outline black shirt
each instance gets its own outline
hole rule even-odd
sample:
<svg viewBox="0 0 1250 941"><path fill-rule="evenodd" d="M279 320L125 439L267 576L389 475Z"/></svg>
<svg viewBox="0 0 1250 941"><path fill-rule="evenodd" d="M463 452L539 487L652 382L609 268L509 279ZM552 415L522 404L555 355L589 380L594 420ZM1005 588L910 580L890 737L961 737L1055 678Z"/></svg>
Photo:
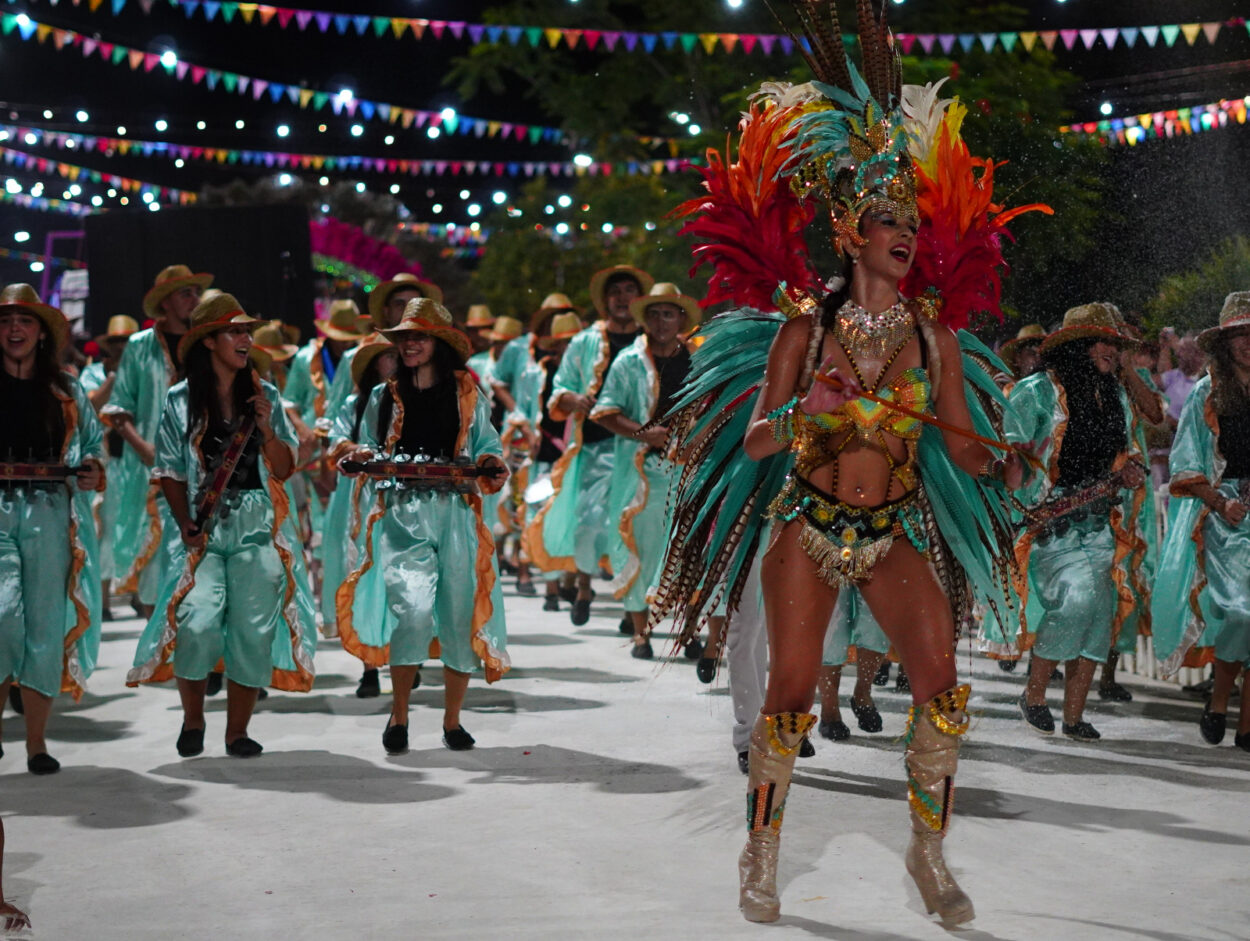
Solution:
<svg viewBox="0 0 1250 941"><path fill-rule="evenodd" d="M450 460L455 457L456 442L460 429L460 422L457 381L451 376L424 390L410 384L399 388L404 407L402 428L396 450L411 455L424 454L432 459L439 458Z"/></svg>
<svg viewBox="0 0 1250 941"><path fill-rule="evenodd" d="M61 409L51 390L41 386L37 379L17 379L0 367L0 460L18 462L28 461L54 463L59 461L64 434L64 427Z"/></svg>
<svg viewBox="0 0 1250 941"><path fill-rule="evenodd" d="M255 429L250 437L236 466L227 488L233 490L258 490L262 489L259 467L260 458L261 434L260 429ZM236 429L221 419L209 424L200 442L200 449L209 472L205 477L211 477L216 466L223 456Z"/></svg>
<svg viewBox="0 0 1250 941"><path fill-rule="evenodd" d="M182 376L183 370L183 365L179 356L178 351L179 343L183 336L182 334L174 334L164 331L159 331L164 341L174 368L176 376Z"/></svg>
<svg viewBox="0 0 1250 941"><path fill-rule="evenodd" d="M1243 411L1231 414L1218 416L1219 434L1218 444L1220 453L1228 462L1222 477L1228 479L1239 479L1250 478L1250 412Z"/></svg>
<svg viewBox="0 0 1250 941"><path fill-rule="evenodd" d="M622 351L634 342L640 331L635 331L631 333L617 333L608 331L607 335L610 349L608 362L602 375L606 376L607 370ZM587 420L583 424L582 444L591 444L606 440L612 436L611 432L598 423Z"/></svg>
<svg viewBox="0 0 1250 941"><path fill-rule="evenodd" d="M553 382L556 369L554 364L548 368L541 395L541 418L540 423L541 441L536 459L539 462L553 463L561 456L562 452L552 441L560 441L564 437L565 422L552 419L548 414L547 405L553 390Z"/></svg>
<svg viewBox="0 0 1250 941"><path fill-rule="evenodd" d="M667 357L654 356L653 360L659 379L659 398L652 417L658 419L665 415L671 408L674 400L678 394L690 369L691 357L689 352L683 344L674 355Z"/></svg>

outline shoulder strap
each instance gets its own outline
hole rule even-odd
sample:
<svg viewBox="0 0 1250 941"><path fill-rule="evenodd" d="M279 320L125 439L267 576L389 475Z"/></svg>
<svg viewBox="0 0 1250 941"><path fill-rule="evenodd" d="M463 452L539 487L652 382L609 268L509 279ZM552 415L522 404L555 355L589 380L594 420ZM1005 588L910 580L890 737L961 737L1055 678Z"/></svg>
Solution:
<svg viewBox="0 0 1250 941"><path fill-rule="evenodd" d="M825 333L825 329L822 319L816 311L809 315L811 322L808 346L806 352L803 369L798 382L797 391L800 396L805 395L810 388L816 371Z"/></svg>

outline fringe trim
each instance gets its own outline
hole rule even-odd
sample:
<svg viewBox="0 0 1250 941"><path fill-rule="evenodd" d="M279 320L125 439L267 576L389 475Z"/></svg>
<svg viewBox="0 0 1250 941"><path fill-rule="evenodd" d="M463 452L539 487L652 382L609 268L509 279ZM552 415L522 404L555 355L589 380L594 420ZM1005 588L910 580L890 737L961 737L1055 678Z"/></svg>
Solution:
<svg viewBox="0 0 1250 941"><path fill-rule="evenodd" d="M799 545L817 567L819 578L834 589L867 581L873 569L893 547L894 539L891 533L866 543L859 542L848 545L838 545L830 541L827 535L805 521L799 537Z"/></svg>

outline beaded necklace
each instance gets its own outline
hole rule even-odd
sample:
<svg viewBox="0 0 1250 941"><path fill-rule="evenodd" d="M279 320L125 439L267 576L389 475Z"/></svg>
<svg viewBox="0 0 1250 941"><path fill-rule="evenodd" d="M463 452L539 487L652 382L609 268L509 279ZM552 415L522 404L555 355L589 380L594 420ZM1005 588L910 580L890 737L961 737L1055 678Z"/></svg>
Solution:
<svg viewBox="0 0 1250 941"><path fill-rule="evenodd" d="M835 339L846 349L871 359L880 359L909 339L914 329L914 319L902 300L880 313L871 313L853 301L847 300L837 312L832 329Z"/></svg>

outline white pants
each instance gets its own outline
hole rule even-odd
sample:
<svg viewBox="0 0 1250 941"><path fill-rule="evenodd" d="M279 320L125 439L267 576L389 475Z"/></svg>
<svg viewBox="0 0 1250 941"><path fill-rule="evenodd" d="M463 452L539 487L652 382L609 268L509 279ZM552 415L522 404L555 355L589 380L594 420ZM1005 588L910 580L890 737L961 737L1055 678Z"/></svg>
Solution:
<svg viewBox="0 0 1250 941"><path fill-rule="evenodd" d="M735 719L732 736L733 746L737 753L748 750L751 733L763 705L767 681L768 655L766 622L762 604L760 578L762 551L757 553L747 577L738 610L728 619L726 652L729 675L728 682Z"/></svg>

